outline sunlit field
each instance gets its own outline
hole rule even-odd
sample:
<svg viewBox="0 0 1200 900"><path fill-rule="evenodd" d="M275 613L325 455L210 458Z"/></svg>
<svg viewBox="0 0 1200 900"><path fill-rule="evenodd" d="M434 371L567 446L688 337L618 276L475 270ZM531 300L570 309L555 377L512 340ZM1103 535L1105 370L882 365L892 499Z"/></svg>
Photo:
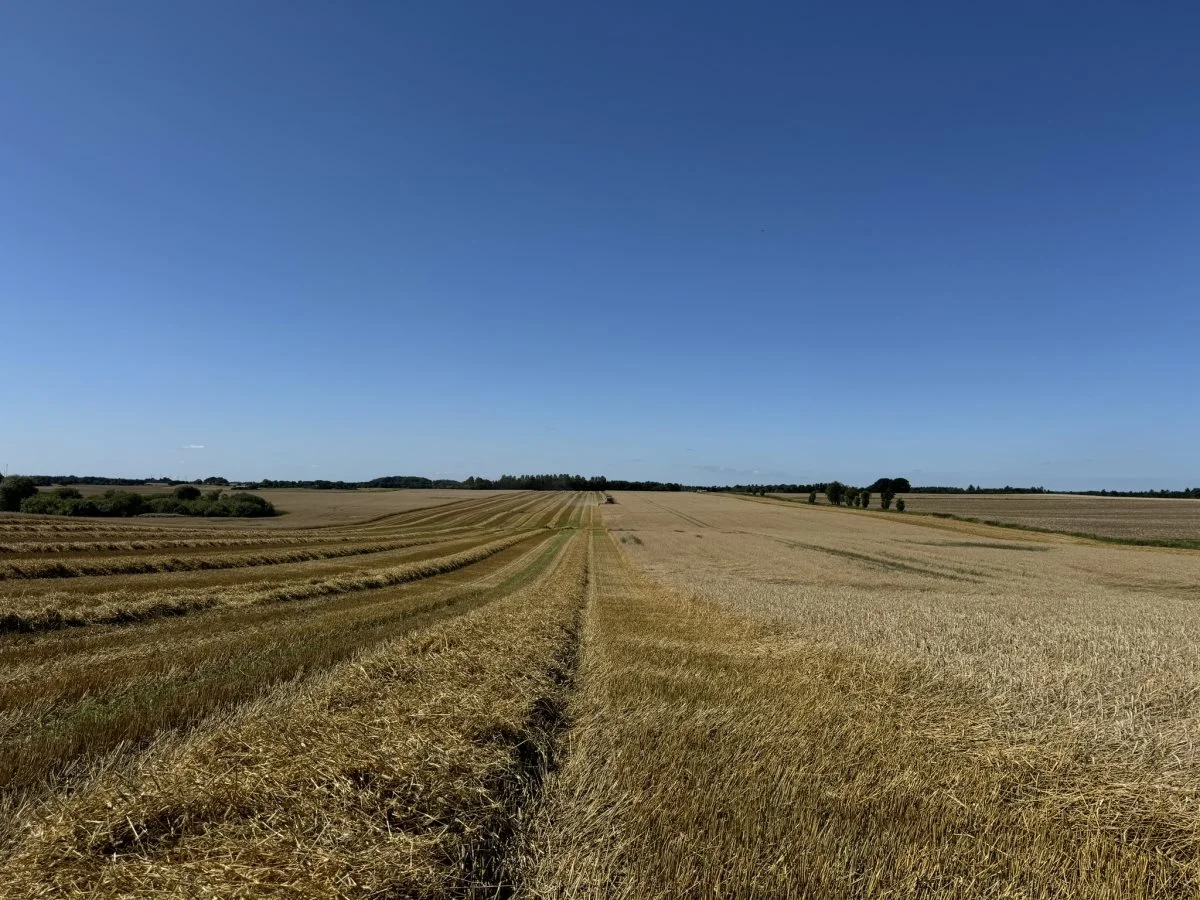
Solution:
<svg viewBox="0 0 1200 900"><path fill-rule="evenodd" d="M236 520L210 519L201 520L204 527L267 529L283 529L321 527L359 522L365 519L455 502L501 492L453 489L380 489L334 490L267 488L252 491L256 495L272 503L283 515L268 518ZM159 484L112 488L98 485L81 485L75 486L85 497L102 493L110 489L145 494L168 494L172 488ZM155 524L176 527L198 527L195 517L155 517ZM206 486L201 489L207 491L214 489ZM223 488L228 492L237 488Z"/></svg>
<svg viewBox="0 0 1200 900"><path fill-rule="evenodd" d="M1200 503L1187 499L1103 497L1061 494L985 494L912 493L903 495L909 514L939 514L1026 527L1087 534L1118 539L1145 540L1182 540L1200 543ZM807 502L807 495L787 494L773 496L784 500ZM818 503L824 503L824 497L818 493Z"/></svg>
<svg viewBox="0 0 1200 900"><path fill-rule="evenodd" d="M637 493L503 493L412 491L432 502L390 511L328 512L330 527L254 529L189 521L0 518L0 780L5 896L574 897L778 896L783 897L1184 897L1200 891L1200 753L1194 747L1200 723L1200 551L1117 545L948 520L709 494Z"/></svg>

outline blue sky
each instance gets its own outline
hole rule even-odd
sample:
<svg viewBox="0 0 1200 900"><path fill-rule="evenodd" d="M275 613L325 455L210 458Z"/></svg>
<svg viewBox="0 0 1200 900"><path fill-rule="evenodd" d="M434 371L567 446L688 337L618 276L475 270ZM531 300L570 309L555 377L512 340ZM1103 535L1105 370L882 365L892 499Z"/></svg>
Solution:
<svg viewBox="0 0 1200 900"><path fill-rule="evenodd" d="M703 483L909 476L918 483L1044 484L1055 488L1175 486L1198 483L1200 335L1200 11L1192 4L726 4L508 4L9 2L0 15L0 320L1 467L35 473L361 479L382 475L563 471Z"/></svg>

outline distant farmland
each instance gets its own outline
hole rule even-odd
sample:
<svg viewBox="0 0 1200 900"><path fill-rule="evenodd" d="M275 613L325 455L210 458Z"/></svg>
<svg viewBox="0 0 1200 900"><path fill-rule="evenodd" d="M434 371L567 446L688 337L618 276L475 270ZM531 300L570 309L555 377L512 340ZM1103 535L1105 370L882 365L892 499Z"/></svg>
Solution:
<svg viewBox="0 0 1200 900"><path fill-rule="evenodd" d="M1181 499L1152 499L1084 496L1064 494L913 494L901 494L910 513L934 513L1052 530L1128 539L1176 539L1200 541L1200 501ZM780 494L771 496L795 502L806 502L807 495ZM824 504L824 497L818 493L818 502ZM877 495L872 506L878 506Z"/></svg>
<svg viewBox="0 0 1200 900"><path fill-rule="evenodd" d="M1200 551L1120 546L922 516L846 510L716 494L614 492L614 505L597 493L396 491L382 492L269 491L278 506L298 511L264 528L235 521L0 516L0 854L5 896L535 897L1194 897L1200 890L1200 712ZM1061 504L1057 498L1003 498L1003 502Z"/></svg>
<svg viewBox="0 0 1200 900"><path fill-rule="evenodd" d="M1114 498L1067 495L905 494L909 511L941 513L1069 532L1079 532L1117 538L1148 539L1190 539L1200 541L1200 501L1181 499Z"/></svg>
<svg viewBox="0 0 1200 900"><path fill-rule="evenodd" d="M269 488L251 492L271 502L285 515L254 520L229 520L204 523L204 527L219 527L281 529L328 526L356 522L365 518L460 501L503 492L481 492L476 490L446 489L399 490L389 489L328 490ZM110 490L129 491L144 494L162 494L171 492L171 486L157 485L131 486L74 485L86 497ZM196 520L185 517L162 517L158 522L171 526L196 527ZM203 491L219 490L232 491L238 490L219 486L200 486Z"/></svg>

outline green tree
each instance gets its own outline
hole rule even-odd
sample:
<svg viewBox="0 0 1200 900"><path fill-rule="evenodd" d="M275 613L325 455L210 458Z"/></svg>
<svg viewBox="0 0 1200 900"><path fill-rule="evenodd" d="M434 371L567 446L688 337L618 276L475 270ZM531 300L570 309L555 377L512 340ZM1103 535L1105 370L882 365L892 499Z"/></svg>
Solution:
<svg viewBox="0 0 1200 900"><path fill-rule="evenodd" d="M34 496L38 493L38 489L33 479L25 476L9 476L0 481L0 511L19 511L23 501Z"/></svg>
<svg viewBox="0 0 1200 900"><path fill-rule="evenodd" d="M23 500L20 507L21 512L36 514L53 515L65 515L64 503L51 494L41 492Z"/></svg>
<svg viewBox="0 0 1200 900"><path fill-rule="evenodd" d="M834 481L826 485L824 492L828 502L832 505L839 506L843 501L846 494L846 486L839 481Z"/></svg>
<svg viewBox="0 0 1200 900"><path fill-rule="evenodd" d="M906 507L905 501L902 499L896 500L896 507L897 511L901 513L905 511Z"/></svg>
<svg viewBox="0 0 1200 900"><path fill-rule="evenodd" d="M817 500L817 495L816 491L810 491L808 497L808 504L816 504Z"/></svg>
<svg viewBox="0 0 1200 900"><path fill-rule="evenodd" d="M119 491L110 489L92 499L98 514L102 516L125 517L138 515L145 511L145 503L142 495L128 491Z"/></svg>
<svg viewBox="0 0 1200 900"><path fill-rule="evenodd" d="M859 493L862 508L869 508L872 495L870 491L865 489Z"/></svg>
<svg viewBox="0 0 1200 900"><path fill-rule="evenodd" d="M885 489L880 491L880 504L882 509L889 510L895 495L894 492L889 489Z"/></svg>
<svg viewBox="0 0 1200 900"><path fill-rule="evenodd" d="M177 499L183 501L192 501L200 498L201 494L200 489L192 485L187 484L183 484L176 487L173 492L173 496Z"/></svg>

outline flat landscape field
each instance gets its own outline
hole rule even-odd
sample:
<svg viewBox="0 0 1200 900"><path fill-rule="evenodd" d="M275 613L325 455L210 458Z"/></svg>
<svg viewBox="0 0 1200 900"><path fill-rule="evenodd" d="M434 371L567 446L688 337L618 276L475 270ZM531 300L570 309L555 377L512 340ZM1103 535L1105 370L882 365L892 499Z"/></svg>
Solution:
<svg viewBox="0 0 1200 900"><path fill-rule="evenodd" d="M945 514L1024 526L1134 540L1167 540L1176 539L1200 541L1200 501L1184 499L1157 499L1101 497L1055 494L929 494L914 493L902 495L908 512ZM772 496L793 501L806 502L807 495L781 494ZM872 502L875 507L879 503L877 494Z"/></svg>
<svg viewBox="0 0 1200 900"><path fill-rule="evenodd" d="M386 489L370 490L263 489L251 491L274 504L284 515L268 518L232 520L227 519L180 516L155 517L154 521L160 525L194 527L200 522L209 527L287 529L347 524L368 518L507 492L452 489ZM161 485L122 487L91 485L76 485L77 489L85 496L91 496L111 489L146 494L170 494L171 487ZM214 488L200 487L206 491ZM237 489L221 488L228 491Z"/></svg>
<svg viewBox="0 0 1200 900"><path fill-rule="evenodd" d="M720 494L617 493L611 506L594 493L469 493L467 498L319 529L164 528L154 520L65 520L72 532L46 531L55 521L15 515L0 519L0 851L5 896L568 897L1194 897L1200 885L1200 551L1118 545L935 518L856 512Z"/></svg>

